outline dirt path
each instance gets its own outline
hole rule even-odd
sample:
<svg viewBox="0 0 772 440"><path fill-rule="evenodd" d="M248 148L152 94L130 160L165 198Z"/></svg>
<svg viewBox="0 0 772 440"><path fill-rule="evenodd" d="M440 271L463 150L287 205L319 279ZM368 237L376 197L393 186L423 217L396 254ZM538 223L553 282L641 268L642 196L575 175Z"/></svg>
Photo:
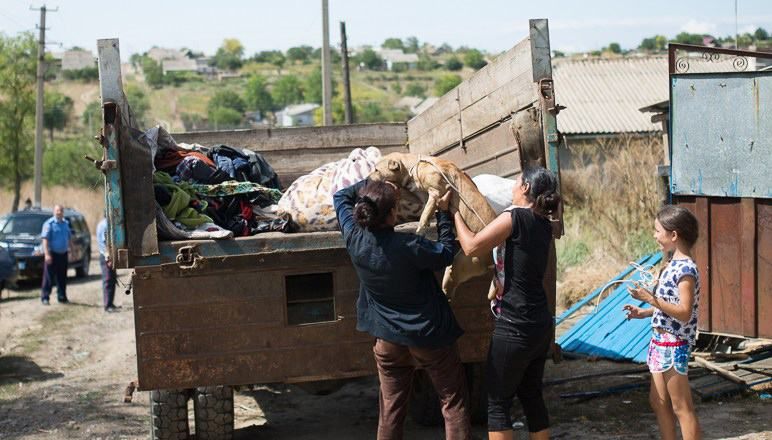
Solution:
<svg viewBox="0 0 772 440"><path fill-rule="evenodd" d="M131 296L126 296L119 286L116 302L123 306L120 313L106 314L102 311L100 277L94 276L80 282L71 278L68 294L73 304L65 306L54 303L49 307L40 306L36 287L4 292L0 304L0 439L148 439L148 393L136 393L131 404L122 403L124 387L136 377L136 364ZM237 439L373 439L377 420L377 383L374 378L363 378L348 384L330 396L312 396L294 386L267 386L237 394L235 403ZM646 388L580 403L560 399L559 394L572 391L599 389L618 384L646 380L645 375L569 383L547 388L547 400L551 415L554 438L658 439L655 420L648 406ZM737 397L698 404L698 413L707 439L772 439L772 402L754 397ZM570 361L555 365L548 361L547 380L584 373L637 366L604 362ZM441 429L420 427L408 421L406 427L406 439L442 439ZM475 427L475 435L484 439L485 427ZM98 264L92 263L91 274L98 274ZM128 282L128 273L121 273L121 281Z"/></svg>

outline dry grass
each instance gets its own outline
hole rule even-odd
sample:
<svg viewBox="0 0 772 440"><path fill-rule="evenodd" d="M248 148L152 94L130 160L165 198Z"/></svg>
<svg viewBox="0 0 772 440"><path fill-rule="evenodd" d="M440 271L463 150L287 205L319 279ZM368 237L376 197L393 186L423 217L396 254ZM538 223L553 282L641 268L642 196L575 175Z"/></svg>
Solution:
<svg viewBox="0 0 772 440"><path fill-rule="evenodd" d="M42 206L50 208L57 203L75 209L84 215L91 231L92 235L95 233L96 225L102 217L104 209L104 191L101 186L93 190L84 188L55 186L51 187L44 187L42 193ZM0 188L0 214L4 214L10 212L13 199L13 191L9 188ZM20 208L26 198L34 199L34 187L32 182L28 181L23 184L21 192L21 199Z"/></svg>
<svg viewBox="0 0 772 440"><path fill-rule="evenodd" d="M571 147L574 162L571 168L561 172L561 186L566 205L566 236L558 242L559 303L566 308L612 277L630 262L656 249L652 236L652 223L660 202L657 188L656 165L662 162L662 147L660 137L647 138L624 138Z"/></svg>

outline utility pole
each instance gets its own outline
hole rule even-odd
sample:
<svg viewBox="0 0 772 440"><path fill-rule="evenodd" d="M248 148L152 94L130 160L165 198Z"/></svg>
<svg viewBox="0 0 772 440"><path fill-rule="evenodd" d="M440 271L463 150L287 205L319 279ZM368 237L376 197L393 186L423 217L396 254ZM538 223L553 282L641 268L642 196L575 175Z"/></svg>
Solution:
<svg viewBox="0 0 772 440"><path fill-rule="evenodd" d="M348 124L353 124L353 117L350 86L349 71L349 66L345 22L341 21L340 23L341 41L341 52L344 92L344 101L345 123Z"/></svg>
<svg viewBox="0 0 772 440"><path fill-rule="evenodd" d="M323 107L324 125L333 125L331 101L332 99L331 76L330 54L329 45L329 28L328 5L328 0L322 0L323 37L322 58L322 75Z"/></svg>
<svg viewBox="0 0 772 440"><path fill-rule="evenodd" d="M740 50L738 42L739 38L738 23L738 0L735 0L735 49Z"/></svg>
<svg viewBox="0 0 772 440"><path fill-rule="evenodd" d="M35 134L34 176L34 206L41 207L42 191L42 166L43 144L43 121L44 89L45 61L45 34L46 28L45 24L47 9L45 5L38 9L30 8L30 10L40 10L40 16L38 50L37 81L36 113ZM50 11L51 12L57 12L58 8Z"/></svg>

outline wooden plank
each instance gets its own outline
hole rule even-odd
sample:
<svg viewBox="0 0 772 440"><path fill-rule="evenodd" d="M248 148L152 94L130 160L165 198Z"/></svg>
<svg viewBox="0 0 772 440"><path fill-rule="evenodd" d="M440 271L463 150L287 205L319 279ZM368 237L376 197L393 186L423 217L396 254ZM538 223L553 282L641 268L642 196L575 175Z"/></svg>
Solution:
<svg viewBox="0 0 772 440"><path fill-rule="evenodd" d="M504 123L466 141L466 151L458 147L447 151L437 156L443 159L452 161L471 176L482 174L495 174L506 178L520 172L520 159L518 146L509 123Z"/></svg>
<svg viewBox="0 0 772 440"><path fill-rule="evenodd" d="M742 307L741 322L743 335L749 337L757 337L756 290L756 216L754 199L744 197L740 202L740 216L739 220L740 246L741 257L740 261L740 289L739 294Z"/></svg>
<svg viewBox="0 0 772 440"><path fill-rule="evenodd" d="M384 123L382 124L365 124L338 126L259 129L216 131L176 133L172 135L177 142L196 143L207 146L223 144L247 148L260 152L278 150L304 150L309 149L344 148L392 146L407 145L407 129L405 123Z"/></svg>
<svg viewBox="0 0 772 440"><path fill-rule="evenodd" d="M707 197L680 197L676 199L678 205L683 206L690 210L698 220L699 228L699 238L693 249L693 256L698 268L701 280L701 287L699 308L698 325L700 331L711 331L711 298L710 245L712 239L710 233L710 199Z"/></svg>
<svg viewBox="0 0 772 440"><path fill-rule="evenodd" d="M330 162L337 161L348 156L356 146L347 146L345 147L337 147L309 149L301 154L295 151L279 150L272 150L261 152L272 167L280 177L284 174L295 174L299 173L306 174L320 166ZM384 155L395 152L406 152L404 146L387 146L378 148L383 156Z"/></svg>
<svg viewBox="0 0 772 440"><path fill-rule="evenodd" d="M98 64L101 100L103 105L107 102L111 102L117 104L122 121L122 125L126 126L135 127L135 122L124 93L122 84L121 65L119 45L119 41L116 37L112 39L97 39Z"/></svg>
<svg viewBox="0 0 772 440"><path fill-rule="evenodd" d="M478 71L470 78L463 82L456 88L445 94L431 107L408 121L408 136L411 141L432 130L449 119L456 119L458 115L458 106L464 109L480 99L488 95L515 77L525 72L531 73L530 40L526 38L489 64ZM458 96L459 101L455 102Z"/></svg>
<svg viewBox="0 0 772 440"><path fill-rule="evenodd" d="M756 252L757 298L758 302L757 312L758 336L764 338L772 338L772 303L772 200L766 199L756 199Z"/></svg>
<svg viewBox="0 0 772 440"><path fill-rule="evenodd" d="M131 128L123 126L120 129L120 138L119 147L121 160L120 167L127 242L130 257L142 257L158 255L159 251L156 220L154 207L156 202L153 186L153 167L149 149L144 145L140 144L131 134Z"/></svg>
<svg viewBox="0 0 772 440"><path fill-rule="evenodd" d="M552 78L551 54L550 45L548 19L530 19L529 23L533 72L533 81L537 82L543 79Z"/></svg>
<svg viewBox="0 0 772 440"><path fill-rule="evenodd" d="M532 81L530 72L523 72L489 94L481 98L469 106L462 109L461 124L465 138L472 136L492 125L509 119L512 113L531 105L538 100L535 87ZM409 129L409 137L410 151L414 153L429 154L433 155L447 147L458 143L458 126L459 122L455 116L440 123L432 129L420 135L414 135Z"/></svg>
<svg viewBox="0 0 772 440"><path fill-rule="evenodd" d="M725 198L718 199L713 198L710 205L710 257L712 273L710 278L711 300L711 331L737 335L741 335L743 330L742 321L742 303L739 293L741 289L741 256L740 235L738 229L738 220L740 216L740 210L739 199Z"/></svg>

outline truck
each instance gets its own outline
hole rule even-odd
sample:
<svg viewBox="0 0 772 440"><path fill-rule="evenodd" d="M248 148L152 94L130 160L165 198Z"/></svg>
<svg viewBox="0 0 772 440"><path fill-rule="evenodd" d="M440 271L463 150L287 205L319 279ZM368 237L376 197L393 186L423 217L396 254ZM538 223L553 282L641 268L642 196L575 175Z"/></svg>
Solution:
<svg viewBox="0 0 772 440"><path fill-rule="evenodd" d="M158 239L150 153L136 139L137 128L123 90L118 39L98 40L98 60L103 116L100 140L105 152L98 164L105 174L105 204L108 223L108 251L117 268L131 269L139 391L150 391L151 433L153 439L186 438L191 430L186 403L193 399L196 438L230 438L233 434L233 388L266 383L289 383L327 390L344 380L376 374L371 336L356 331L355 304L359 283L339 232L289 233L270 232L236 239L164 241ZM484 173L514 178L526 165L541 164L559 174L557 149L561 138L557 130L548 23L545 19L530 20L528 36L438 100L434 105L405 123L362 124L293 128L275 128L175 133L175 141L205 145L226 144L258 151L269 161L285 185L325 163L344 157L355 147L376 146L382 153L411 152L451 160L472 176ZM493 325L486 293L490 279L481 277L462 286L451 301L454 312L465 333L457 342L468 376L476 419L484 417L487 402L481 374ZM436 396L426 376L417 372L410 412L421 424L442 421ZM554 311L556 262L553 243L545 286Z"/></svg>

